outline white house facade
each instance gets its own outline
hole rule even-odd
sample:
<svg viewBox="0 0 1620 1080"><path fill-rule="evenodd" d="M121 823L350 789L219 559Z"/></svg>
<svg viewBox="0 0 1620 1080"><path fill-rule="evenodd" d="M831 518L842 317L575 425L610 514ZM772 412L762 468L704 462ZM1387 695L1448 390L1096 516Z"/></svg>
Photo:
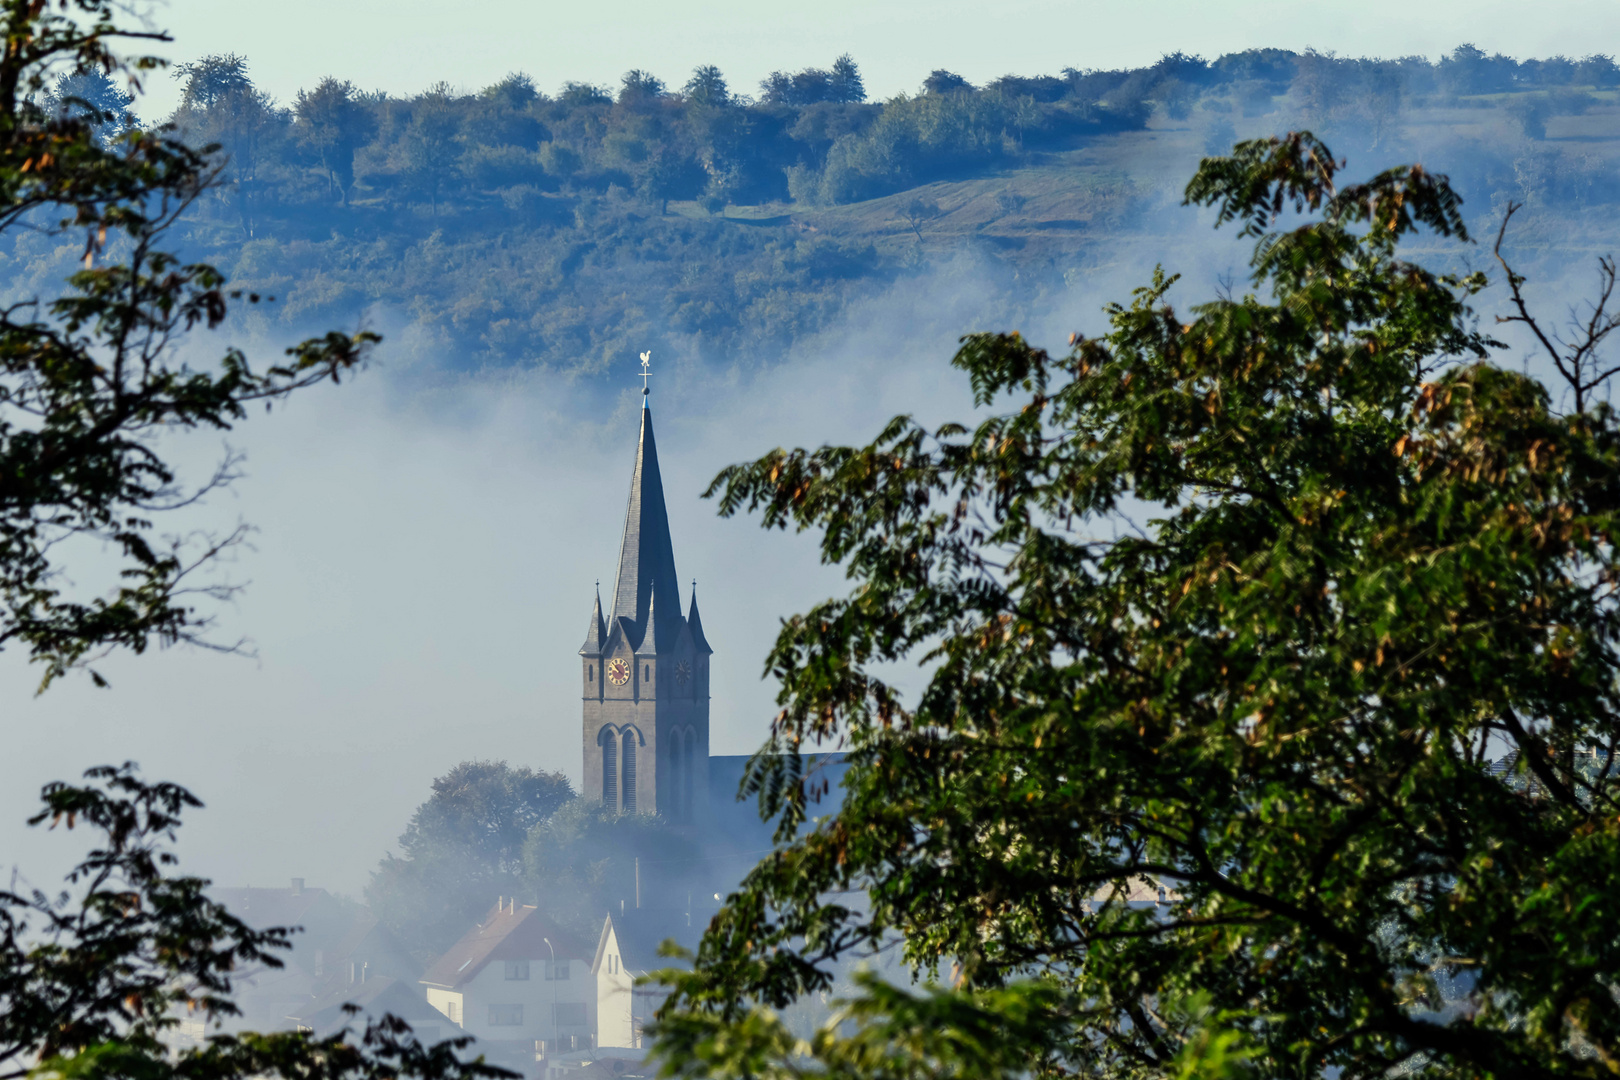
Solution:
<svg viewBox="0 0 1620 1080"><path fill-rule="evenodd" d="M540 1045L568 1050L589 1047L596 1026L597 994L590 959L576 941L530 907L503 898L487 916L434 964L423 978L428 1004L465 1032L474 1036L495 1056L531 1062Z"/></svg>

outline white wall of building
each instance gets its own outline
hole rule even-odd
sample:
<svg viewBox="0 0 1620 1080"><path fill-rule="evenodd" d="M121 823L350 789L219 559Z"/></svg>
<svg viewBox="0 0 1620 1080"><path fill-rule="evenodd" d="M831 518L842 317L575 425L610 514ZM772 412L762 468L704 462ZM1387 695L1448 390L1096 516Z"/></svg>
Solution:
<svg viewBox="0 0 1620 1080"><path fill-rule="evenodd" d="M597 1033L597 1046L631 1048L636 1045L633 1000L633 978L623 970L619 946L610 921L605 945L602 949L595 974Z"/></svg>
<svg viewBox="0 0 1620 1080"><path fill-rule="evenodd" d="M569 978L554 980L545 978L550 959L528 960L528 978L521 978L521 967L514 972L506 961L492 959L474 977L453 991L428 987L427 1002L479 1040L522 1041L551 1040L557 1036L588 1036L595 1028L598 992L587 962L558 960L560 969L564 964ZM552 1016L554 1002L562 1023L554 1028Z"/></svg>

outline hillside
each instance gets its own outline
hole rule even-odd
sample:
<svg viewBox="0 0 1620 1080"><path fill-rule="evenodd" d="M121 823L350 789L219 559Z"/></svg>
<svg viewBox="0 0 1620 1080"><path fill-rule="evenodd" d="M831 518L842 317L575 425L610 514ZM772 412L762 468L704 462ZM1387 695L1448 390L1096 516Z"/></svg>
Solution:
<svg viewBox="0 0 1620 1080"><path fill-rule="evenodd" d="M213 56L187 68L186 102L170 121L185 139L219 146L224 182L187 218L187 249L218 263L238 285L278 297L249 324L273 334L363 317L405 327L434 367L449 371L538 367L590 378L648 346L693 364L770 364L891 289L942 273L970 276L977 303L953 316L986 326L1039 313L1075 284L1107 279L1110 295L1123 295L1156 260L1172 268L1209 244L1174 207L1197 159L1243 139L1307 127L1324 136L1357 174L1411 160L1451 174L1476 225L1487 228L1510 199L1530 207L1513 240L1532 271L1560 273L1568 257L1620 248L1613 210L1620 197L1620 69L1607 57L1518 61L1461 47L1440 62L1343 59L1262 49L1210 61L1177 55L1142 70L1006 78L979 89L939 70L917 96L866 104L854 61L768 79L758 100L732 93L717 70L700 68L679 92L645 72L628 72L617 92L572 83L550 97L515 75L473 94L436 86L409 100L367 95L331 78L284 108L253 88L245 59ZM0 259L16 293L26 293L78 257L72 239L24 235ZM44 108L73 108L70 87Z"/></svg>

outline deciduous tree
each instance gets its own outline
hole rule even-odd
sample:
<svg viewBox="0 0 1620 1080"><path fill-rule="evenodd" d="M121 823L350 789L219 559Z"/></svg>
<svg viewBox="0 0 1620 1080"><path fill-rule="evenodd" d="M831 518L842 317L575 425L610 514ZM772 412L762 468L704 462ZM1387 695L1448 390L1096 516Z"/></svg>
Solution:
<svg viewBox="0 0 1620 1080"><path fill-rule="evenodd" d="M346 206L349 192L354 182L354 160L356 151L374 134L377 126L374 114L358 97L352 84L329 76L322 79L312 91L300 91L295 100L294 109L300 141L318 155L332 187Z"/></svg>
<svg viewBox="0 0 1620 1080"><path fill-rule="evenodd" d="M120 59L114 47L163 36L120 24L121 5L107 0L75 0L50 7L18 0L0 5L10 47L0 58L0 231L28 229L83 242L83 264L54 295L41 295L0 308L0 647L21 646L43 667L45 683L107 649L206 639L207 614L198 601L230 589L207 576L211 558L241 534L190 544L165 544L155 524L165 509L183 505L197 493L183 488L158 436L188 429L227 430L255 403L268 403L321 380L334 380L357 365L375 335L334 333L292 347L283 363L258 369L237 349L227 349L218 365L180 362L174 351L189 329L221 326L239 295L211 265L185 261L166 247L167 231L217 182L218 170L206 155L164 133L131 129L108 141L97 118L73 109L47 114L29 104L62 67L137 81L160 65L152 58ZM116 558L116 585L105 592L67 578L62 560L75 537L104 542ZM200 67L188 76L188 98L217 103L231 92L232 71L205 78ZM235 470L228 461L204 488L227 483Z"/></svg>
<svg viewBox="0 0 1620 1080"><path fill-rule="evenodd" d="M1620 794L1613 772L1620 731L1620 418L1593 390L1615 370L1602 359L1615 271L1605 261L1599 300L1562 338L1536 322L1510 269L1511 307L1569 384L1561 412L1547 386L1495 355L1471 310L1487 279L1428 270L1400 253L1414 233L1467 241L1458 199L1444 178L1412 165L1347 184L1327 146L1305 134L1251 142L1203 163L1185 195L1254 240L1252 292L1178 307L1164 272L1108 312L1110 329L1055 356L1014 334L972 334L955 357L985 415L931 429L899 416L867 446L782 450L724 471L711 488L724 514L758 510L766 527L818 530L825 561L845 567L854 589L787 620L767 663L783 686L769 754L755 759L747 785L779 823L779 843L717 915L657 1026L664 1065L678 1076L798 1077L812 1061L832 1076L1389 1076L1419 1068L1469 1077L1608 1076L1620 1054ZM826 989L833 959L889 947L950 984L919 996L869 983L816 1041L797 1042L766 1009ZM800 748L831 740L847 749L842 801L806 826L825 787L801 776ZM926 662L926 685L909 697L884 678L888 664Z"/></svg>

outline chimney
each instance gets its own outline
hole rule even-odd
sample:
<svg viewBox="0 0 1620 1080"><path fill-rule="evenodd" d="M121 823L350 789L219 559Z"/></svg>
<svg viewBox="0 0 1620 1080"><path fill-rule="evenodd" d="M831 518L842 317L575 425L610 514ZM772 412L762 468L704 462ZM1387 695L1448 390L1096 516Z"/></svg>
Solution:
<svg viewBox="0 0 1620 1080"><path fill-rule="evenodd" d="M300 877L291 879L291 891L294 896L300 896L304 891L305 879Z"/></svg>

